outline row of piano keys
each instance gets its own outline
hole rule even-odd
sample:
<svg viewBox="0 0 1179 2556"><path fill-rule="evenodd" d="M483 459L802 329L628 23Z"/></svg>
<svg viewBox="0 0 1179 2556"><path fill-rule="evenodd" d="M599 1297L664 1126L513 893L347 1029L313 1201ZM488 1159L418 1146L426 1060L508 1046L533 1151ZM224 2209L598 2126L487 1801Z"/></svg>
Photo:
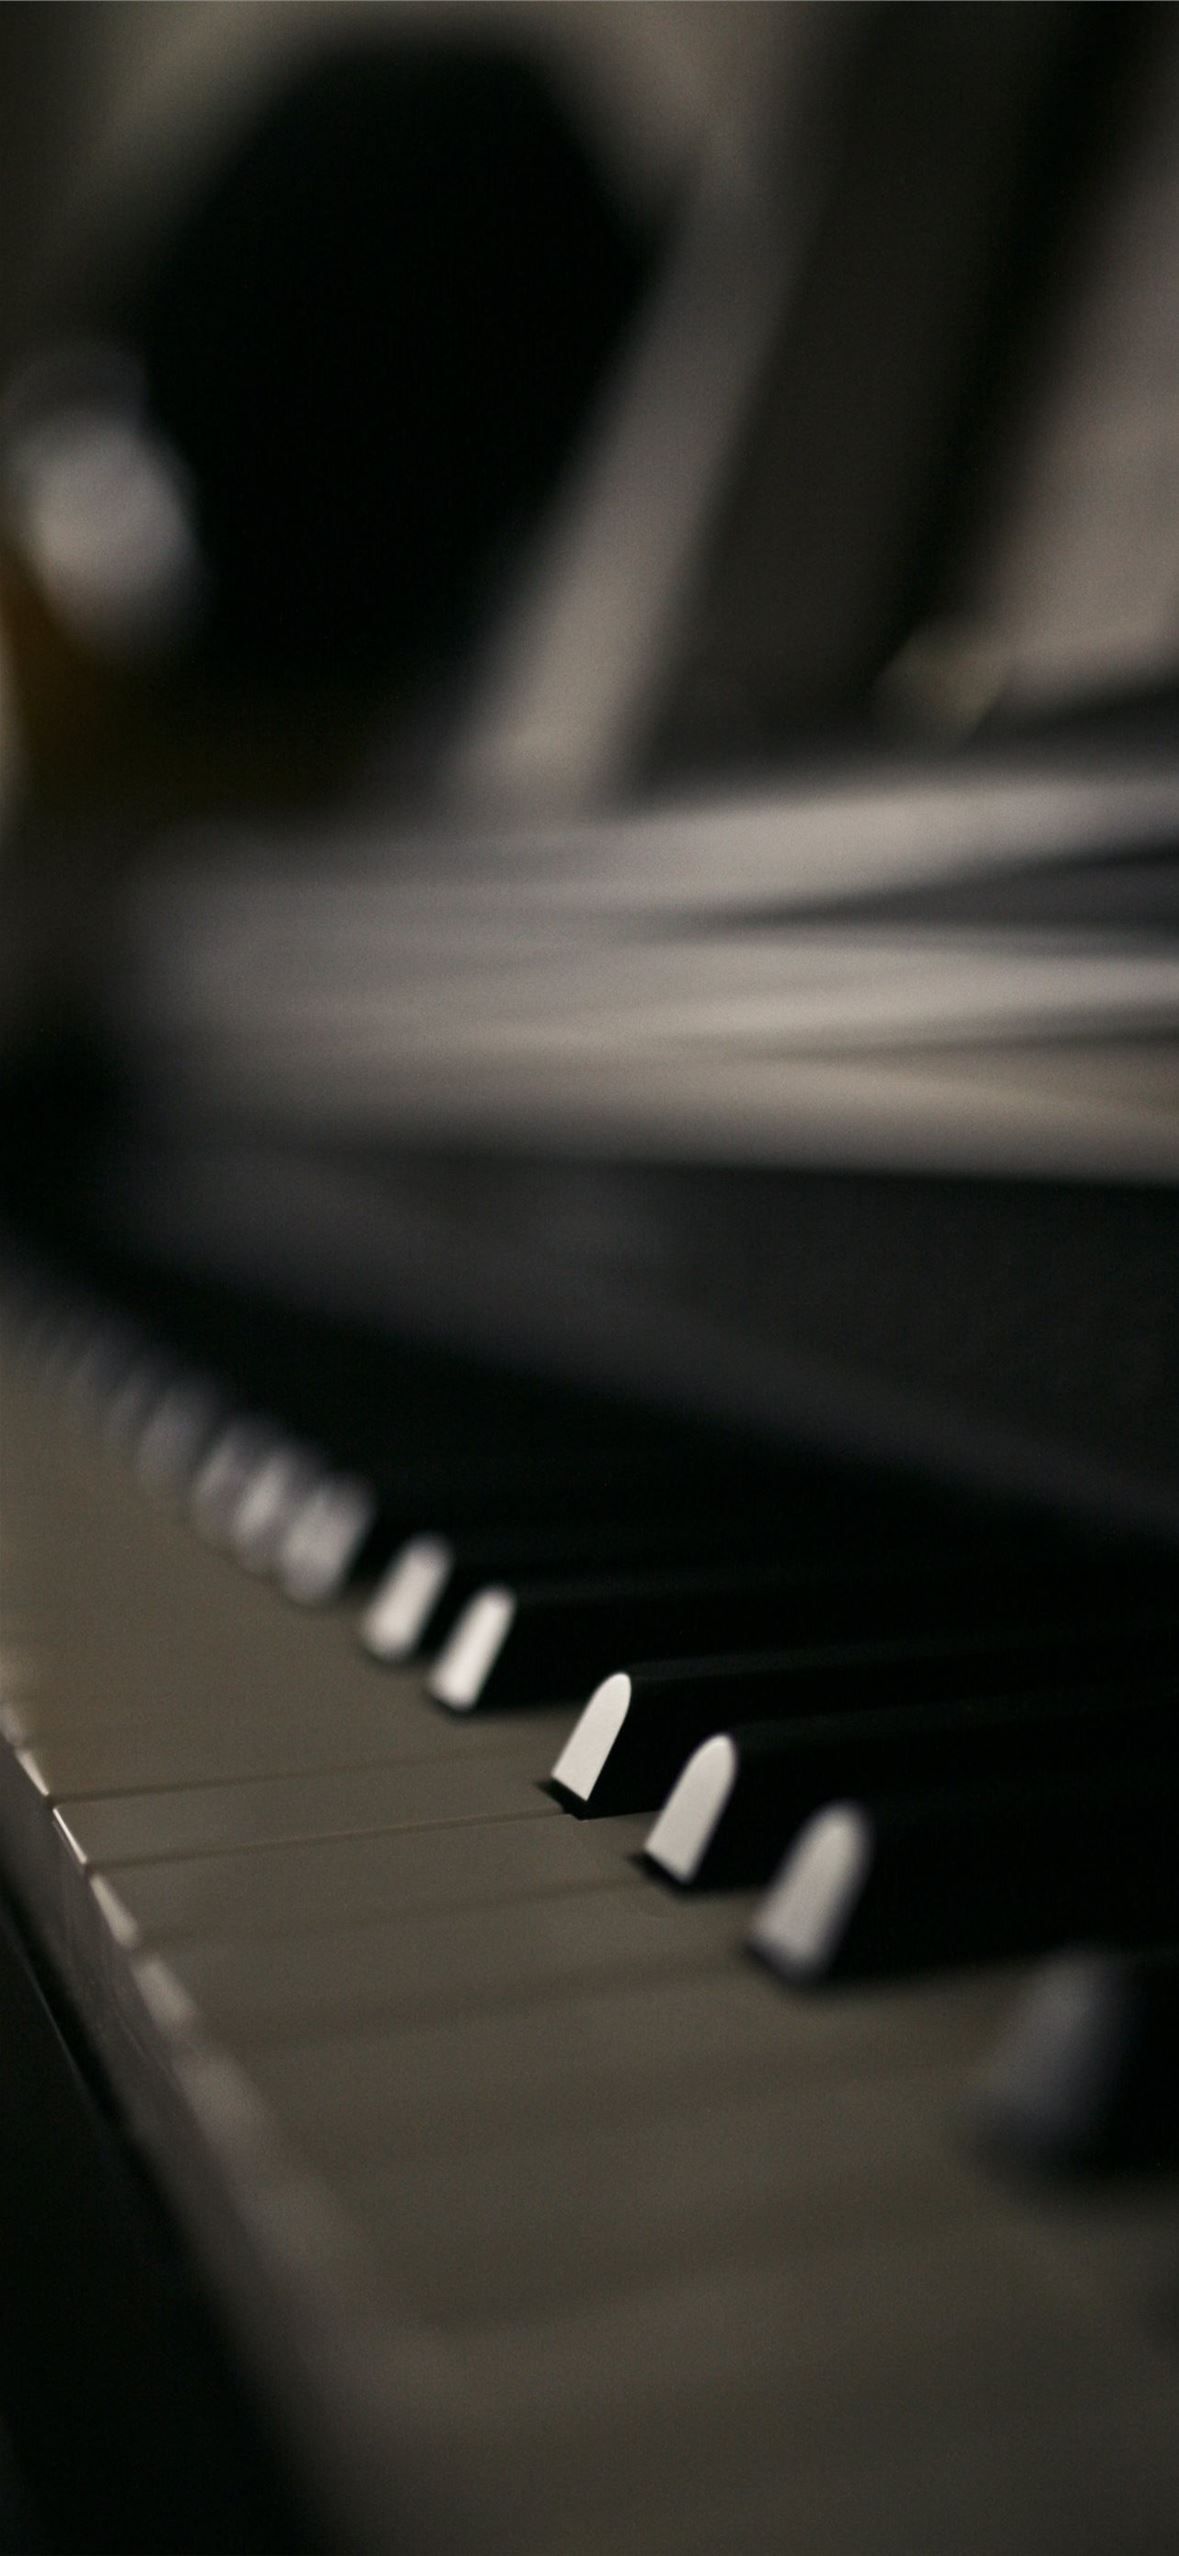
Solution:
<svg viewBox="0 0 1179 2556"><path fill-rule="evenodd" d="M513 2142L513 2077L537 2064L516 2010L559 1987L581 2011L582 2040L560 2040L542 2090L552 2129L573 2145L594 2125L592 2178L574 2165L539 2260L521 2260L529 2195L502 2170L467 2217L466 2261L449 2267L450 2314L535 2316L557 2299L570 2218L597 2219L597 2279L635 2280L634 2213L610 2229L610 2177L631 2178L653 2218L675 2157L666 2119L623 2132L602 2186L612 2106L653 2045L695 2108L713 2065L731 2098L762 2090L772 1991L712 1969L746 1940L777 1979L812 1988L886 1979L853 2013L896 2022L919 2051L931 1994L941 2064L945 1995L914 1980L1080 1939L1108 1949L1053 1964L1025 1995L974 2100L973 2123L1020 2154L1074 2163L1167 2162L1179 2127L1173 1830L1179 1790L1169 1557L987 1517L910 1486L873 1484L430 1350L394 1348L156 1279L122 1314L27 1286L17 1320L21 1364L66 1418L148 1493L167 1536L177 1519L338 1632L342 1609L369 1657L354 1695L300 1690L288 1672L312 1625L292 1612L267 1664L270 1686L191 1727L168 1698L153 1712L5 1699L6 1728L19 1762L173 2022L213 2028L272 2106L294 2106L318 2165L341 2152L348 2199L392 2233L397 2271L433 2313L446 2219L464 2220L453 2172L404 2174L439 2106ZM441 1910L459 1934L469 2022L423 2106L404 2087L403 2060L453 1994L454 1942L437 1931ZM875 2088L864 2115L845 2084L837 2121L815 2100L814 2136L872 2150ZM1007 1974L979 1970L986 2040L1013 2000ZM753 2146L727 2207L749 2213L768 2170ZM307 2052L335 2041L339 2073L307 2075ZM706 2529L738 2526L728 2503L704 2501ZM625 1978L632 2013L602 2001L614 1974ZM753 1997L749 2046L737 2011Z"/></svg>

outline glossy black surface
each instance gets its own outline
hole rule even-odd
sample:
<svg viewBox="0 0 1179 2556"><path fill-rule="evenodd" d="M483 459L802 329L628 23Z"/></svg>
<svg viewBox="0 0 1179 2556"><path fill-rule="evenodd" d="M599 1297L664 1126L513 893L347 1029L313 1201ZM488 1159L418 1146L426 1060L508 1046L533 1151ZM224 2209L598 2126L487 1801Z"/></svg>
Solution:
<svg viewBox="0 0 1179 2556"><path fill-rule="evenodd" d="M583 1716L589 1746L570 1745L552 1772L553 1789L579 1815L601 1816L654 1809L699 1743L732 1724L779 1720L804 1713L895 1708L988 1694L1003 1688L1030 1693L1073 1677L1083 1686L1104 1674L1115 1680L1166 1671L1174 1646L1174 1625L1164 1617L1155 1626L1123 1614L1094 1615L1083 1632L1076 1614L1004 1626L998 1607L990 1622L959 1634L930 1637L917 1628L910 1637L848 1645L836 1638L820 1647L758 1655L642 1663L621 1672L629 1685L625 1705L605 1714L602 1739L594 1744L593 1722L600 1709L593 1697Z"/></svg>
<svg viewBox="0 0 1179 2556"><path fill-rule="evenodd" d="M1179 2164L1179 1951L1173 1947L1133 1954L1094 1950L1063 1954L1047 1964L1022 1995L978 2095L973 2119L989 2149L1017 2164L1038 2169L1097 2172L1154 2170Z"/></svg>
<svg viewBox="0 0 1179 2556"><path fill-rule="evenodd" d="M1164 1939L1179 1927L1179 1882L1174 1853L1179 1777L1173 1750L1101 1768L1095 1775L1045 1776L963 1792L957 1785L893 1797L850 1796L817 1811L798 1835L754 1921L750 1946L792 1982L814 1985L1011 1956L1049 1948L1083 1931L1132 1944Z"/></svg>
<svg viewBox="0 0 1179 2556"><path fill-rule="evenodd" d="M1122 1677L1104 1687L1070 1686L1040 1692L958 1695L949 1683L938 1702L829 1712L735 1728L710 1741L689 1761L647 1841L647 1858L667 1877L696 1888L758 1884L767 1880L804 1819L824 1802L849 1794L881 1795L953 1782L963 1802L994 1781L1026 1780L1033 1790L1049 1775L1065 1780L1080 1762L1095 1781L1105 1767L1118 1774L1125 1757L1144 1747L1174 1757L1179 1774L1179 1677L1172 1673L1143 1688ZM707 1749L719 1759L709 1807Z"/></svg>

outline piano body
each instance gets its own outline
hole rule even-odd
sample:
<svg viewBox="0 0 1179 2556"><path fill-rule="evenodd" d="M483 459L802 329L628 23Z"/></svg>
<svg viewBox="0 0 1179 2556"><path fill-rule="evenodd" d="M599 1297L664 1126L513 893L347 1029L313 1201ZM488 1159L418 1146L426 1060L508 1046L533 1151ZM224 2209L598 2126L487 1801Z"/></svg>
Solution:
<svg viewBox="0 0 1179 2556"><path fill-rule="evenodd" d="M1163 507L1126 568L1138 488L1118 400L1140 391L1165 459L1166 369L1130 289L1168 218L1170 12L903 8L703 12L736 60L732 111L556 496L538 514L460 686L326 816L200 796L186 763L166 827L154 773L117 904L78 800L21 816L15 871L102 884L121 936L105 944L100 1078L85 1045L11 1070L3 1350L0 1987L35 2121L2 2242L39 2309L0 2369L14 2468L10 2545L409 2549L446 2556L1164 2555L1179 2528L1172 1594L1176 1533L1175 658ZM1096 143L1111 98L1135 183ZM1079 324L1030 361L1057 301Z"/></svg>

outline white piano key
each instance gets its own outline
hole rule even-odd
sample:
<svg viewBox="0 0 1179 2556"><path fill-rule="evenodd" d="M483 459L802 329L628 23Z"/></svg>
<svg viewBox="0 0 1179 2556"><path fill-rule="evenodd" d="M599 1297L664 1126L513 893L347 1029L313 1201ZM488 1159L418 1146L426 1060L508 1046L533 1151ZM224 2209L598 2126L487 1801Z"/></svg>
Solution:
<svg viewBox="0 0 1179 2556"><path fill-rule="evenodd" d="M717 1913L701 1905L683 1911L666 1904L637 1913L631 1894L621 1888L566 1892L459 1912L416 1909L335 1930L295 1932L278 1942L241 1935L170 1945L169 1967L211 2032L280 2042L385 2023L391 2029L490 2006L570 1994L612 1979L632 1982L694 1971L716 1951ZM735 1941L740 1921L729 1918L728 1940Z"/></svg>
<svg viewBox="0 0 1179 2556"><path fill-rule="evenodd" d="M273 1940L315 1929L362 1924L396 1913L439 1907L458 1910L560 1892L617 1886L621 1858L638 1850L644 1829L641 1819L583 1828L569 1820L539 1818L531 1811L521 1818L448 1829L381 1831L363 1836L319 1838L275 1846L260 1855L248 1848L113 1867L120 1896L150 1940L164 1944L228 1932Z"/></svg>
<svg viewBox="0 0 1179 2556"><path fill-rule="evenodd" d="M208 1717L198 1729L158 1731L138 1725L108 1728L99 1733L50 1734L36 1740L36 1753L53 1797L73 1800L161 1794L331 1774L336 1772L433 1766L447 1763L445 1752L432 1749L414 1733L385 1731L376 1710L371 1714L342 1713L337 1725L329 1718L297 1721L288 1734L276 1723L225 1714ZM480 1753L480 1764L511 1753L511 1747Z"/></svg>
<svg viewBox="0 0 1179 2556"><path fill-rule="evenodd" d="M512 2144L441 2146L429 2177L407 2175L401 2163L373 2166L343 2183L344 2198L425 2316L437 2321L483 2323L490 2300L504 2319L560 2314L572 2305L673 2276L682 2266L782 2260L822 2247L859 2247L886 2223L940 2224L971 2215L978 2197L943 2129L959 2088L958 2068L920 2055L910 2069L899 2052L892 2066L841 2082L836 2103L824 2078L783 2079L736 2101L721 2077L712 2097L682 2112L582 2129L563 2121L559 2135L524 2119Z"/></svg>
<svg viewBox="0 0 1179 2556"><path fill-rule="evenodd" d="M518 2136L538 2123L575 2129L713 2100L722 2084L734 2097L780 2084L783 2067L828 2081L835 2101L840 2078L903 2048L909 2060L922 2050L972 2063L994 2030L1007 1989L988 1984L905 2000L903 2013L885 1999L850 2000L833 2012L817 2012L806 2036L774 2032L772 1987L716 1949L700 1976L579 1993L419 2027L330 2035L283 2047L258 2044L248 2030L225 2035L300 2143L327 2163L408 2154L427 2157L443 2139L473 2140L483 2148Z"/></svg>
<svg viewBox="0 0 1179 2556"><path fill-rule="evenodd" d="M212 1852L246 1844L259 1846L308 1838L523 1817L534 1807L537 1817L553 1816L533 1781L531 1752L521 1756L438 1763L374 1764L307 1775L293 1774L120 1793L60 1794L59 1805L87 1861L99 1867L156 1858L163 1854ZM54 1761L47 1756L42 1770L49 1781Z"/></svg>
<svg viewBox="0 0 1179 2556"><path fill-rule="evenodd" d="M452 2343L470 2413L466 2452L491 2475L519 2472L519 2543L531 2552L555 2544L583 2556L602 2546L640 2556L646 2513L657 2510L661 2545L678 2548L702 2511L741 2510L761 2489L763 2514L779 2514L767 2537L736 2539L750 2551L787 2543L804 2556L913 2556L914 2549L1001 2556L1014 2545L1048 2556L1165 2549L1179 2476L1171 2355L1130 2326L1112 2355L1109 2319L1063 2276L1067 2250L1039 2244L983 2195L960 2224L885 2222L859 2246L806 2247L785 2261L680 2264L661 2281L538 2317L488 2317Z"/></svg>

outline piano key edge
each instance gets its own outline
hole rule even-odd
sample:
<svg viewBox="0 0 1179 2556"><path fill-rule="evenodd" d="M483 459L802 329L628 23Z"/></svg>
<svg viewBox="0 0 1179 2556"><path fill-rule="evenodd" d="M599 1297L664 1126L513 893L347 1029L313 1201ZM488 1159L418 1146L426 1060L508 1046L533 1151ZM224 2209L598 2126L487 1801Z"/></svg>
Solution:
<svg viewBox="0 0 1179 2556"><path fill-rule="evenodd" d="M0 1740L0 1854L15 1906L49 1959L68 2028L107 2082L122 2121L176 2220L236 2361L289 2456L297 2486L333 2548L377 2549L410 2543L425 2556L460 2556L504 2544L481 2488L478 2513L451 2497L461 2410L443 2348L410 2314L391 2319L330 2196L285 2148L281 2132L234 2062L214 2046L166 1966L142 1947L113 1887L84 1864L40 1779L35 1756Z"/></svg>

